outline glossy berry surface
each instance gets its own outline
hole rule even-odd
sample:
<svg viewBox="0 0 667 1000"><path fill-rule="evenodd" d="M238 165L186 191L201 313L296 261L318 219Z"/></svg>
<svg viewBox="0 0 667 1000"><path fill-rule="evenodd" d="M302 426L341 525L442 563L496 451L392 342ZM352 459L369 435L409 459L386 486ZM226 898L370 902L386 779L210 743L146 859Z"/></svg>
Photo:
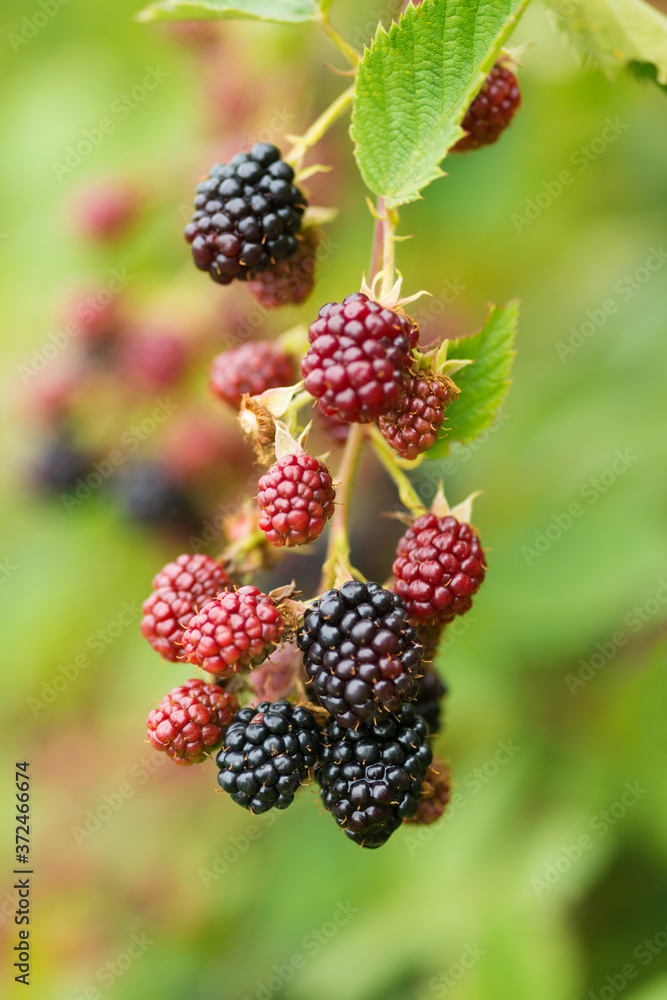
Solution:
<svg viewBox="0 0 667 1000"><path fill-rule="evenodd" d="M201 270L207 271L215 282L228 286L234 279L244 280L275 266L277 262L298 253L298 245L295 235L300 229L302 216L307 204L305 196L293 183L294 173L292 167L280 159L280 151L269 143L256 143L250 151L236 154L228 164L217 164L212 167L207 178L198 185L195 201L195 212L185 230L186 240L190 243L195 265Z"/></svg>
<svg viewBox="0 0 667 1000"><path fill-rule="evenodd" d="M322 764L316 769L316 777L320 785L322 801L349 838L362 847L376 848L384 844L399 826L416 812L424 778L433 757L426 725L412 705L403 705L397 714L376 725L361 725L354 729L346 729L334 721L327 726L323 735Z"/></svg>
<svg viewBox="0 0 667 1000"><path fill-rule="evenodd" d="M297 635L297 642L304 655L304 663L315 694L321 705L334 716L342 726L353 727L366 720L375 720L394 712L417 695L417 680L421 672L422 647L418 640L416 629L411 626L403 600L396 594L386 590L376 583L347 582L337 589L327 591L311 606Z"/></svg>
<svg viewBox="0 0 667 1000"><path fill-rule="evenodd" d="M440 731L442 722L442 702L448 690L436 670L429 664L424 664L423 668L424 672L418 683L418 691L415 706L417 712L425 720L430 734L435 734Z"/></svg>
<svg viewBox="0 0 667 1000"><path fill-rule="evenodd" d="M409 375L404 381L403 391L392 410L380 417L379 424L382 434L392 448L403 458L413 460L433 446L438 436L438 432L444 421L445 410L452 398L450 390L451 384L447 380L421 375Z"/></svg>
<svg viewBox="0 0 667 1000"><path fill-rule="evenodd" d="M228 591L211 600L191 620L183 636L183 649L184 657L210 673L226 678L250 665L260 663L275 646L284 632L284 623L272 598L253 586L244 586L235 591Z"/></svg>
<svg viewBox="0 0 667 1000"><path fill-rule="evenodd" d="M440 518L432 513L426 513L415 520L399 541L393 566L396 592L404 599L411 620L416 623L447 624L457 615L466 613L471 608L472 598L483 582L486 570L485 556L477 534L469 524L462 523L450 515Z"/></svg>
<svg viewBox="0 0 667 1000"><path fill-rule="evenodd" d="M512 71L496 63L467 112L461 124L463 129L468 133L453 146L451 152L465 152L495 143L509 125L521 103L521 95L516 77Z"/></svg>
<svg viewBox="0 0 667 1000"><path fill-rule="evenodd" d="M279 459L259 480L258 504L260 509L259 526L271 544L278 547L304 545L314 541L321 533L327 520L333 515L335 492L329 472L325 465L312 456L306 455L289 454Z"/></svg>
<svg viewBox="0 0 667 1000"><path fill-rule="evenodd" d="M295 253L288 258L278 261L274 267L260 273L247 283L247 287L264 308L275 309L288 305L297 305L305 302L313 290L315 279L316 256L319 240L318 229L309 226L297 239L298 246Z"/></svg>
<svg viewBox="0 0 667 1000"><path fill-rule="evenodd" d="M403 314L383 307L362 293L353 293L341 303L330 303L324 306L309 331L309 350L301 364L306 389L319 401L324 413L337 415L342 420L361 423L373 421L393 408L401 393L404 377L410 363L411 352L418 340L418 330L412 320Z"/></svg>
<svg viewBox="0 0 667 1000"><path fill-rule="evenodd" d="M273 343L268 341L256 341L223 352L214 358L210 369L209 382L212 393L235 410L240 406L243 395L256 396L270 389L291 385L294 380L294 365L289 356Z"/></svg>
<svg viewBox="0 0 667 1000"><path fill-rule="evenodd" d="M223 747L219 752L216 759L219 770L218 781L222 789L230 794L233 800L256 814L265 812L272 808L283 809L290 805L298 788L307 781L319 755L321 736L312 713L307 708L284 701L272 702L264 701L254 708L245 708L239 711L225 734Z"/></svg>
<svg viewBox="0 0 667 1000"><path fill-rule="evenodd" d="M195 678L174 689L163 698L158 708L150 711L147 722L149 740L154 749L164 752L177 764L189 765L203 761L211 750L220 745L225 731L232 721L238 706L235 697L220 687Z"/></svg>

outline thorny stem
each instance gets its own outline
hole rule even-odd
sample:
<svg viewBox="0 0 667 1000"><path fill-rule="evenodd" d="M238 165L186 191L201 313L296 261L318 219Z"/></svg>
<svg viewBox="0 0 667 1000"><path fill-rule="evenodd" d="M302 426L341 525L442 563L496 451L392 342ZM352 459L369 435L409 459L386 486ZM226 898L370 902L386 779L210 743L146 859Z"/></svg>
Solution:
<svg viewBox="0 0 667 1000"><path fill-rule="evenodd" d="M308 129L303 136L294 137L294 145L289 154L285 157L286 161L298 171L306 154L323 136L327 131L352 103L354 87L350 87L339 95Z"/></svg>
<svg viewBox="0 0 667 1000"><path fill-rule="evenodd" d="M415 517L427 512L425 508L408 477L395 461L390 447L385 440L378 428L373 426L370 430L370 437L375 453L398 488L399 497L401 501L411 512Z"/></svg>
<svg viewBox="0 0 667 1000"><path fill-rule="evenodd" d="M337 488L336 508L332 522L328 545L319 592L326 590L334 583L337 571L341 566L349 570L351 575L360 576L350 565L350 549L348 532L350 500L364 444L364 433L360 424L351 424L349 433L338 472L340 484Z"/></svg>
<svg viewBox="0 0 667 1000"><path fill-rule="evenodd" d="M343 39L341 35L334 29L329 19L328 13L322 13L320 21L323 30L354 68L358 64L360 56L356 49Z"/></svg>

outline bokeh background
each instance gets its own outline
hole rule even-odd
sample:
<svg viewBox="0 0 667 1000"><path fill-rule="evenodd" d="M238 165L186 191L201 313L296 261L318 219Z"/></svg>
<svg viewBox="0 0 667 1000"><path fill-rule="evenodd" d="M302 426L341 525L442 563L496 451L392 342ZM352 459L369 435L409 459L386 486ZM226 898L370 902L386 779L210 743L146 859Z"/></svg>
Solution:
<svg viewBox="0 0 667 1000"><path fill-rule="evenodd" d="M23 43L10 42L40 7L7 0L2 4L1 198L3 475L0 605L3 619L2 727L3 873L11 869L13 760L30 759L33 785L33 997L46 1000L86 997L252 1000L413 1000L451 996L459 1000L659 1000L667 995L667 915L665 739L666 485L665 427L667 186L664 93L625 78L613 85L593 69L581 70L536 3L515 38L535 41L520 74L525 106L497 147L446 161L448 174L402 212L402 231L418 237L398 249L407 290L432 290L414 309L429 334L459 336L479 328L488 302L523 301L514 383L494 430L468 448L455 448L438 469L454 502L481 488L475 519L489 552L488 582L438 659L451 690L437 751L451 762L458 793L447 819L426 830L406 826L381 851L360 851L322 814L311 786L284 815L253 818L215 792L215 769L166 766L144 741L144 718L156 700L185 676L182 666L162 663L138 634L138 607L157 568L184 549L179 533L128 520L105 487L72 509L31 487L29 469L52 428L28 366L66 321L69 296L106 287L114 269L132 276L122 300L130 322L175 330L188 346L189 375L174 388L147 391L94 383L77 417L83 437L111 441L170 394L180 402L174 420L205 400L209 357L232 342L254 309L257 336L269 336L311 317L320 304L358 288L373 230L343 122L334 129L315 157L336 170L311 184L316 201L341 210L329 230L330 251L311 302L274 317L259 314L248 293L220 290L192 267L181 233L196 182L211 163L268 130L301 132L344 83L324 67L342 60L315 28L235 25L192 32L133 22L136 1L60 4ZM76 221L83 190L120 181L141 190L141 206L128 231L109 244L85 239ZM337 23L359 45L396 6L337 0ZM387 520L372 535L357 527L356 562L381 574L390 567L394 528ZM222 498L249 490L238 454L201 487L205 522ZM9 967L15 938L10 874L4 874L0 926L4 995L22 995ZM396 501L371 462L364 468L366 526ZM59 173L67 148L108 115L114 126L78 165ZM154 67L161 82L122 117L111 108ZM142 454L154 458L167 427L148 437ZM80 348L74 341L58 351L50 372ZM228 417L211 407L231 440ZM433 473L419 487L429 497ZM564 169L573 181L557 189Z"/></svg>

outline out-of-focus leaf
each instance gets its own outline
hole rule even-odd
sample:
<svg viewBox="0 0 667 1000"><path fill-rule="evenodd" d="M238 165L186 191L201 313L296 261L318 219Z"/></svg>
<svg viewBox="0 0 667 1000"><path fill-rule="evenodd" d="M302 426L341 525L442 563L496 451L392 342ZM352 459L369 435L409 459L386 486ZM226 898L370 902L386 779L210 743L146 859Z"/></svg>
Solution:
<svg viewBox="0 0 667 1000"><path fill-rule="evenodd" d="M142 21L169 20L173 21L219 19L245 19L292 23L316 20L320 17L320 4L315 0L158 0L142 10L136 17ZM324 1L324 9L331 4Z"/></svg>

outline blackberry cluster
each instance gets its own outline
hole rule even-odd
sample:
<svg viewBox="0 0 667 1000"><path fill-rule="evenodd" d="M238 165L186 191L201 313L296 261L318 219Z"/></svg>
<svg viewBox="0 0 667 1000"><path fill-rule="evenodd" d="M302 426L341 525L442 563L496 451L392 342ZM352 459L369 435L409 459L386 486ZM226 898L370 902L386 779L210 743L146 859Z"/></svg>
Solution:
<svg viewBox="0 0 667 1000"><path fill-rule="evenodd" d="M431 666L425 664L423 676L419 680L418 692L415 704L415 708L419 715L424 719L431 734L437 734L441 727L442 703L444 698L447 693L447 689L436 670Z"/></svg>
<svg viewBox="0 0 667 1000"><path fill-rule="evenodd" d="M360 725L355 729L348 729L333 720L324 731L321 762L316 771L323 803L350 839L365 848L377 848L384 844L396 829L416 812L424 778L433 756L428 740L427 725L412 705L403 705L396 714L376 725Z"/></svg>
<svg viewBox="0 0 667 1000"><path fill-rule="evenodd" d="M258 486L259 526L265 533L270 544L278 547L304 545L316 540L334 511L335 490L328 470L324 464L313 457L305 454L288 454L279 459L260 479Z"/></svg>
<svg viewBox="0 0 667 1000"><path fill-rule="evenodd" d="M496 63L467 112L462 122L462 127L467 134L453 146L451 152L465 152L495 143L509 125L521 103L521 96L517 79L512 71Z"/></svg>
<svg viewBox="0 0 667 1000"><path fill-rule="evenodd" d="M157 526L188 528L193 527L197 522L192 503L187 495L160 464L153 462L137 462L120 470L115 480L115 494L126 516L140 523Z"/></svg>
<svg viewBox="0 0 667 1000"><path fill-rule="evenodd" d="M34 462L29 473L31 481L37 489L46 493L59 494L75 488L79 480L85 478L91 470L91 456L75 447L66 438L53 438L46 446Z"/></svg>
<svg viewBox="0 0 667 1000"><path fill-rule="evenodd" d="M195 265L201 270L207 271L215 282L228 286L235 278L245 281L257 274L273 268L277 263L296 254L299 248L296 237L308 200L294 184L293 168L280 159L280 151L269 143L256 143L250 151L236 154L228 164L217 164L212 167L206 180L199 184L194 204L195 212L185 230L185 238L190 243Z"/></svg>
<svg viewBox="0 0 667 1000"><path fill-rule="evenodd" d="M402 705L416 698L423 650L416 630L410 623L404 602L398 595L384 589L377 583L346 582L340 589L328 590L311 606L297 635L297 642L304 655L304 663L315 694L322 706L333 715L342 727L354 727L367 720L378 721L385 715L399 711Z"/></svg>
<svg viewBox="0 0 667 1000"><path fill-rule="evenodd" d="M294 367L291 358L276 345L269 341L256 341L226 351L215 357L210 367L209 380L211 392L218 398L233 408L238 409L244 395L255 396L273 388L290 385L294 379Z"/></svg>
<svg viewBox="0 0 667 1000"><path fill-rule="evenodd" d="M219 769L218 781L222 789L230 794L233 800L256 814L265 812L272 808L284 809L291 804L298 788L307 781L320 753L321 736L312 713L304 706L296 706L287 701L270 702L266 701L255 707L241 709L225 733L223 747L215 758Z"/></svg>
<svg viewBox="0 0 667 1000"><path fill-rule="evenodd" d="M405 373L409 367L412 349L418 345L418 327L406 314L385 308L362 293L354 293L347 296L342 303L329 303L320 309L318 317L310 327L308 352L301 365L306 389L318 400L325 414L333 414L348 422L369 423L392 409L401 393Z"/></svg>
<svg viewBox="0 0 667 1000"><path fill-rule="evenodd" d="M393 566L396 592L404 599L411 620L419 624L447 624L458 614L465 614L472 606L472 598L483 582L486 570L485 556L479 538L471 526L450 515L440 518L429 512L417 518L399 541Z"/></svg>

